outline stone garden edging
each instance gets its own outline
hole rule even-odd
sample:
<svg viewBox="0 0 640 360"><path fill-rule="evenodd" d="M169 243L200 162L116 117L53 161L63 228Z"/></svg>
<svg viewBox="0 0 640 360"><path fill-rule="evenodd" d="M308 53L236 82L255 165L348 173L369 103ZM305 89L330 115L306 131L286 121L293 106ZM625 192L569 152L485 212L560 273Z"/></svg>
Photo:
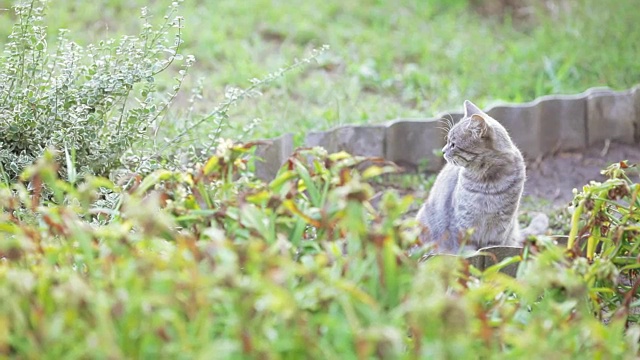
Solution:
<svg viewBox="0 0 640 360"><path fill-rule="evenodd" d="M575 95L550 95L541 97L527 103L496 105L485 111L504 126L526 159L534 160L560 151L579 150L606 140L613 140L626 143L638 143L640 139L640 84L628 90L617 91L607 88L592 88ZM330 152L346 151L354 155L381 157L408 168L421 168L431 171L438 171L443 165L443 159L434 152L446 145L440 121L445 117L457 121L462 117L462 113L443 113L437 118L413 119L399 119L376 125L345 125L325 131L310 132L306 137L303 147L322 146ZM256 175L265 180L272 180L280 167L294 151L293 137L290 133L267 141L256 148L256 155L263 160L256 163ZM480 250L492 252L499 261L505 257L519 254L519 248L505 247L494 247ZM491 256L475 255L468 259L478 268L483 269L494 263ZM505 272L515 276L515 267L509 266Z"/></svg>

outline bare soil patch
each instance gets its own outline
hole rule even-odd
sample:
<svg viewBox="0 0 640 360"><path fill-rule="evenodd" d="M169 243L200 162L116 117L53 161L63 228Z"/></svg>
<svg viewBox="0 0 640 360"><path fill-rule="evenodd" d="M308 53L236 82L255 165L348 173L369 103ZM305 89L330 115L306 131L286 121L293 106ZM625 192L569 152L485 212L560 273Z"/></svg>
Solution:
<svg viewBox="0 0 640 360"><path fill-rule="evenodd" d="M606 179L600 172L611 164L619 161L628 160L631 165L640 162L640 144L625 144L612 142L608 144L602 143L583 150L559 153L541 160L527 164L527 180L525 187L524 195L539 199L544 199L548 201L555 207L566 205L573 197L572 189L580 189L591 180L602 181ZM640 181L637 170L629 174L633 180Z"/></svg>

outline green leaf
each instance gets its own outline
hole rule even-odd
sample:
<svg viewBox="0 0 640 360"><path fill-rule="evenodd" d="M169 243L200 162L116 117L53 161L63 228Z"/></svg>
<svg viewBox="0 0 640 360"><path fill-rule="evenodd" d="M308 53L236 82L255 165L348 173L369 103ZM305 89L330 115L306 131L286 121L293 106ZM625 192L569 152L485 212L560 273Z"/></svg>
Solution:
<svg viewBox="0 0 640 360"><path fill-rule="evenodd" d="M135 189L134 195L141 196L152 187L158 184L163 181L169 180L173 175L172 171L161 169L155 171L146 177L144 179L139 186Z"/></svg>
<svg viewBox="0 0 640 360"><path fill-rule="evenodd" d="M319 191L311 177L307 169L298 161L294 161L295 167L303 182L303 188L299 190L305 189L308 191L312 205L316 207L322 207L322 198Z"/></svg>

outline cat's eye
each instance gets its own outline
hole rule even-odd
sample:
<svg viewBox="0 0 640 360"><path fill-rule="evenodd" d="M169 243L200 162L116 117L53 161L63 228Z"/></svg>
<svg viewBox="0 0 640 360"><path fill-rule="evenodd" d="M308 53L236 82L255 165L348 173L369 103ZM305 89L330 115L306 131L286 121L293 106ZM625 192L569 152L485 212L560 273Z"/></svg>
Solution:
<svg viewBox="0 0 640 360"><path fill-rule="evenodd" d="M454 142L450 142L450 148L455 148L455 143Z"/></svg>

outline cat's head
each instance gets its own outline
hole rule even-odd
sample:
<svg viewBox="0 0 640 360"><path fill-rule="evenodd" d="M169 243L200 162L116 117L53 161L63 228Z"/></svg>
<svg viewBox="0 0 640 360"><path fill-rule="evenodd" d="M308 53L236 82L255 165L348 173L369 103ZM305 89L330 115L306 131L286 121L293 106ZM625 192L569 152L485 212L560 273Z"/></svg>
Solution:
<svg viewBox="0 0 640 360"><path fill-rule="evenodd" d="M505 128L499 123L481 110L467 99L464 103L465 113L463 118L457 123L451 127L446 136L447 141L445 146L442 150L445 158L448 162L458 166L469 167L479 160L486 160L486 158L500 153L513 151L514 147Z"/></svg>

